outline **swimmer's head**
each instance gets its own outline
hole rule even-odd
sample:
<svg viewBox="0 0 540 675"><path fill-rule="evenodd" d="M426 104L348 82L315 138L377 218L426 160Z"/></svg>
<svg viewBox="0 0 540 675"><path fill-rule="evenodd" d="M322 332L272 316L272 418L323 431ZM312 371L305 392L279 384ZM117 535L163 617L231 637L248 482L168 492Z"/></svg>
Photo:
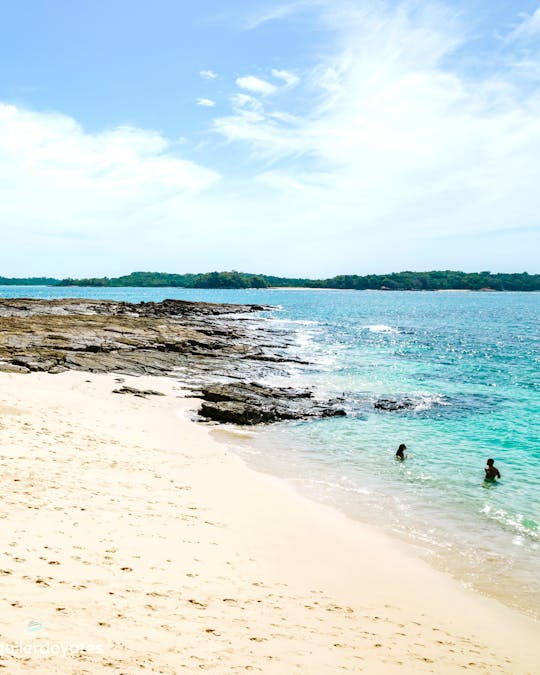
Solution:
<svg viewBox="0 0 540 675"><path fill-rule="evenodd" d="M490 466L492 466L494 463L494 459L490 458L487 461L487 465Z"/></svg>

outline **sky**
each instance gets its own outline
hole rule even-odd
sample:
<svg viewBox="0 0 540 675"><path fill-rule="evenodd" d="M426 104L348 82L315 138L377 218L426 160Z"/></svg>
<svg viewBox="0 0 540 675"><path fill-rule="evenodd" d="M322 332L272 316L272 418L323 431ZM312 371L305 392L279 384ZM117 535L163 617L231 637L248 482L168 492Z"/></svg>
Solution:
<svg viewBox="0 0 540 675"><path fill-rule="evenodd" d="M540 273L540 0L259 0L141 1L0 0L0 276L115 276L133 271L196 272L231 270L313 278L410 270L453 269L471 271Z"/></svg>

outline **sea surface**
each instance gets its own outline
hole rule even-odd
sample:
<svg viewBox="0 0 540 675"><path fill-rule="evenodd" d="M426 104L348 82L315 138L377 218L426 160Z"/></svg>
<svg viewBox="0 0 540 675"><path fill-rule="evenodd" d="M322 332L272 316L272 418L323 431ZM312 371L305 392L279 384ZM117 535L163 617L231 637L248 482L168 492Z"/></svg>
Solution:
<svg viewBox="0 0 540 675"><path fill-rule="evenodd" d="M134 301L173 298L205 301L270 304L278 308L260 318L277 331L293 331L298 355L311 364L291 367L273 382L313 387L320 397L342 397L348 417L280 424L256 429L229 428L218 432L252 467L284 477L311 498L333 505L355 519L377 525L414 546L422 557L478 590L538 616L540 605L540 432L539 323L540 293L525 293L268 290L197 290L162 288L108 288L0 287L0 297L93 297ZM380 397L394 398L409 397L414 407L403 411L377 411L372 404ZM493 457L503 477L496 485L482 482L486 458ZM399 443L407 444L407 459L400 463L393 458Z"/></svg>

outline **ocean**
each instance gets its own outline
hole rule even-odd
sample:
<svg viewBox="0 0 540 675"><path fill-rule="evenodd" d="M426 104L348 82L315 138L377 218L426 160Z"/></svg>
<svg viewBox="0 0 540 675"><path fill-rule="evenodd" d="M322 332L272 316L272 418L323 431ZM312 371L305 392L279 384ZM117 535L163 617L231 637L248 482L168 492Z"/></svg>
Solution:
<svg viewBox="0 0 540 675"><path fill-rule="evenodd" d="M0 297L94 297L134 301L173 298L207 301L269 304L278 308L260 316L272 328L291 331L295 337L295 352L310 365L293 364L273 383L312 387L321 397L343 397L347 417L287 423L259 428L226 428L214 432L253 467L285 478L308 497L330 504L355 519L378 526L412 545L424 559L478 590L537 616L540 605L540 524L539 321L540 295L536 293L512 293L267 290L198 290L163 288L107 288L0 287ZM408 399L409 408L397 411L376 410L373 403L381 398ZM486 458L492 457L503 478L496 484L483 483ZM399 443L407 444L407 459L400 463L393 458Z"/></svg>

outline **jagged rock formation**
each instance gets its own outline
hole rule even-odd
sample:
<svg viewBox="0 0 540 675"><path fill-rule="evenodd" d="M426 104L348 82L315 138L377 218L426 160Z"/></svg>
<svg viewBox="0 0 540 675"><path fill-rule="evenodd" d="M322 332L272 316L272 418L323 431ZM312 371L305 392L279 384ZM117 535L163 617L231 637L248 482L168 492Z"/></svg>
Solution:
<svg viewBox="0 0 540 675"><path fill-rule="evenodd" d="M70 369L90 372L173 376L194 392L203 391L204 402L199 413L205 418L246 424L344 413L334 402L322 403L315 401L310 393L253 385L253 379L283 373L288 363L300 363L290 352L292 337L288 332L268 328L257 313L271 308L258 305L233 305L166 300L162 302L131 303L114 301L81 299L44 300L32 299L0 299L0 370L15 373L38 371L57 373Z"/></svg>

